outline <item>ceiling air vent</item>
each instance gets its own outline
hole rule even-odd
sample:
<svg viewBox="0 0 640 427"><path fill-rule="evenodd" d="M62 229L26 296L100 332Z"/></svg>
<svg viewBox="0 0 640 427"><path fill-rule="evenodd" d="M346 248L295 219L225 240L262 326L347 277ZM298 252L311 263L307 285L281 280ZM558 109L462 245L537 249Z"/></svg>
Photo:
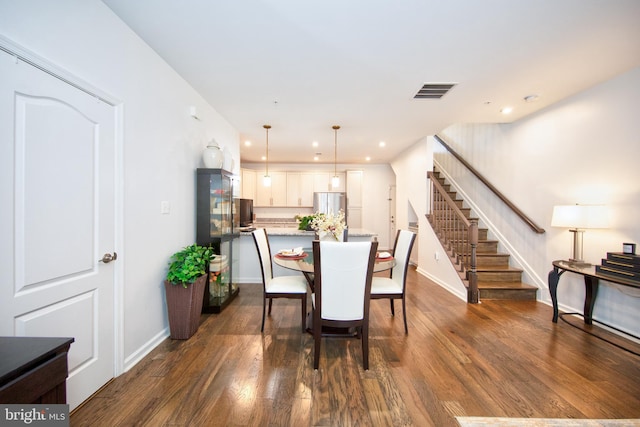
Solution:
<svg viewBox="0 0 640 427"><path fill-rule="evenodd" d="M418 91L414 97L414 99L439 99L445 95L450 90L455 86L455 83L428 83L423 85L421 89Z"/></svg>

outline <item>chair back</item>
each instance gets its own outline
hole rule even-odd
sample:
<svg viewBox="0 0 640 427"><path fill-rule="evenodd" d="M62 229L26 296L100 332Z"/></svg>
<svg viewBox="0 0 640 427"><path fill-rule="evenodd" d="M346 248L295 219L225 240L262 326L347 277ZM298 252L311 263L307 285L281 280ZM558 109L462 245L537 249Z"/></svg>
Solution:
<svg viewBox="0 0 640 427"><path fill-rule="evenodd" d="M410 254L415 240L416 234L407 230L398 230L394 246L393 255L396 263L391 272L391 279L393 280L404 288L406 280L406 276L409 262Z"/></svg>
<svg viewBox="0 0 640 427"><path fill-rule="evenodd" d="M322 320L345 321L363 320L368 318L369 304L374 263L378 242L347 242L313 241L314 262L315 306L314 314L318 313Z"/></svg>
<svg viewBox="0 0 640 427"><path fill-rule="evenodd" d="M263 287L273 278L273 270L272 265L271 252L266 229L262 228L259 228L251 232L255 242L260 262L263 279Z"/></svg>

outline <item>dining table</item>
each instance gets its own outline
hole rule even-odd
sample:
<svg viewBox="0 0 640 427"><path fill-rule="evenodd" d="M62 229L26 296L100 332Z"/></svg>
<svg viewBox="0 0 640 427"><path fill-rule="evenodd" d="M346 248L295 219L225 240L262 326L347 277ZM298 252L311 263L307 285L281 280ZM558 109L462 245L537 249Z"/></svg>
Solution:
<svg viewBox="0 0 640 427"><path fill-rule="evenodd" d="M313 292L314 286L313 282L314 272L314 260L312 248L302 248L302 251L294 251L298 253L290 253L291 251L282 251L273 255L273 261L280 266L291 270L300 271L306 278ZM374 266L374 273L392 269L395 265L395 260L390 253L382 251L376 254Z"/></svg>
<svg viewBox="0 0 640 427"><path fill-rule="evenodd" d="M312 248L302 248L302 250L297 250L281 251L273 255L273 261L280 266L289 269L302 272L306 279L313 293L314 291L314 260ZM381 251L376 254L374 265L374 273L392 269L396 263L394 258L389 252ZM341 328L323 327L323 336L353 336L357 334L353 328ZM312 321L312 315L308 312L306 331L313 334Z"/></svg>

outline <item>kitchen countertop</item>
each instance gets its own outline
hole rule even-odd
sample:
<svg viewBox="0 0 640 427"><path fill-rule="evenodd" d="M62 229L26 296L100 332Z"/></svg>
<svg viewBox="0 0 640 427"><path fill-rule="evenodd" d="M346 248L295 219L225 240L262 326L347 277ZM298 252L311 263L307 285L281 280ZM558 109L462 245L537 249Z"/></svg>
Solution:
<svg viewBox="0 0 640 427"><path fill-rule="evenodd" d="M267 227L267 234L271 236L289 236L293 237L298 236L315 236L315 231L310 231L299 230L296 228L291 228L275 227L271 228ZM377 236L377 233L365 229L359 228L348 228L348 236L357 237L370 237ZM245 232L241 232L241 235L250 235L249 231Z"/></svg>

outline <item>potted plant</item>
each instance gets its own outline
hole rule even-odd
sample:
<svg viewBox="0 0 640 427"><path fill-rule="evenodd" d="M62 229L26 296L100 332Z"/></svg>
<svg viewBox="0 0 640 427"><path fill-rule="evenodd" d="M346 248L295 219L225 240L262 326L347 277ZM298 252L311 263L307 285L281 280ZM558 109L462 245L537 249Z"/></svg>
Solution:
<svg viewBox="0 0 640 427"><path fill-rule="evenodd" d="M311 224L315 217L315 213L314 215L308 215L304 216L296 215L295 218L299 223L298 224L298 230L309 231L313 231L312 227L311 229Z"/></svg>
<svg viewBox="0 0 640 427"><path fill-rule="evenodd" d="M210 247L205 247L196 244L192 244L173 254L170 260L165 282L165 286L171 339L188 339L198 330L209 263L214 250Z"/></svg>

